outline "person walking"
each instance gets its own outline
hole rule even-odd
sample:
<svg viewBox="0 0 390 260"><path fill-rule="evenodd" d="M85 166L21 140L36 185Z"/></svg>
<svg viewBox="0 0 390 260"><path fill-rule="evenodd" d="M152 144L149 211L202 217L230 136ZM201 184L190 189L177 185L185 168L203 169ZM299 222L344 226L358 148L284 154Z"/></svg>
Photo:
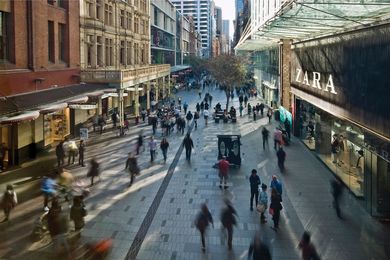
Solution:
<svg viewBox="0 0 390 260"><path fill-rule="evenodd" d="M276 175L273 175L272 178L270 186L271 189L275 188L277 192L278 192L281 197L282 195L282 184L279 180Z"/></svg>
<svg viewBox="0 0 390 260"><path fill-rule="evenodd" d="M95 158L92 158L91 162L90 160L90 165L91 165L89 170L86 176L91 178L91 185L89 186L93 186L94 184L94 178L98 176L99 176L99 164Z"/></svg>
<svg viewBox="0 0 390 260"><path fill-rule="evenodd" d="M80 143L78 148L79 158L79 165L82 165L80 166L85 167L84 163L84 159L85 145L84 140L80 140Z"/></svg>
<svg viewBox="0 0 390 260"><path fill-rule="evenodd" d="M198 127L197 122L200 117L199 113L197 110L194 114L194 121L195 129L197 129L197 125Z"/></svg>
<svg viewBox="0 0 390 260"><path fill-rule="evenodd" d="M5 218L4 219L2 222L10 221L9 220L10 214L12 210L16 205L18 203L16 191L15 193L13 186L9 184L9 185L6 186L6 189L3 195L0 206L3 209Z"/></svg>
<svg viewBox="0 0 390 260"><path fill-rule="evenodd" d="M56 153L57 163L57 167L63 166L64 165L65 153L63 145L65 143L62 141L61 140L59 144L57 144L55 152Z"/></svg>
<svg viewBox="0 0 390 260"><path fill-rule="evenodd" d="M225 206L222 210L221 215L221 222L224 228L227 232L228 240L228 249L232 251L233 226L237 224L237 222L235 216L237 216L237 212L231 204L231 202L226 199L225 200Z"/></svg>
<svg viewBox="0 0 390 260"><path fill-rule="evenodd" d="M100 128L100 134L102 134L104 129L104 127L106 123L104 115L100 115L98 119L98 123Z"/></svg>
<svg viewBox="0 0 390 260"><path fill-rule="evenodd" d="M136 152L137 155L139 155L140 149L142 146L144 149L143 142L143 136L142 132L140 132L137 139Z"/></svg>
<svg viewBox="0 0 390 260"><path fill-rule="evenodd" d="M150 140L148 144L151 158L151 162L153 162L155 158L156 154L157 147L157 143L155 139L154 140L154 136L152 136L151 135Z"/></svg>
<svg viewBox="0 0 390 260"><path fill-rule="evenodd" d="M263 103L262 102L259 106L260 111L261 115L262 118L264 115L264 109L265 107Z"/></svg>
<svg viewBox="0 0 390 260"><path fill-rule="evenodd" d="M251 244L250 245L248 252L248 260L252 259L253 260L271 260L272 258L268 245L264 243L260 236L260 234L261 233L257 232Z"/></svg>
<svg viewBox="0 0 390 260"><path fill-rule="evenodd" d="M54 197L56 194L56 187L57 185L53 174L49 174L49 175L44 177L41 184L41 190L44 197L44 208L43 206L44 211L49 211L48 204L50 199Z"/></svg>
<svg viewBox="0 0 390 260"><path fill-rule="evenodd" d="M337 216L339 219L343 219L340 208L340 202L341 196L343 192L343 186L340 180L336 179L335 179L331 181L331 191L333 198L333 207L335 208Z"/></svg>
<svg viewBox="0 0 390 260"><path fill-rule="evenodd" d="M126 164L125 169L129 169L130 177L130 181L129 185L130 187L133 183L135 178L135 176L140 174L140 170L138 166L137 159L137 157L132 154L134 153L130 152L128 155L128 159L126 160Z"/></svg>
<svg viewBox="0 0 390 260"><path fill-rule="evenodd" d="M276 128L275 127L274 138L274 149L277 150L281 146L282 142L282 133L280 129Z"/></svg>
<svg viewBox="0 0 390 260"><path fill-rule="evenodd" d="M271 119L273 114L272 108L270 107L267 112L267 116L269 119L269 123L268 121L269 125L271 123Z"/></svg>
<svg viewBox="0 0 390 260"><path fill-rule="evenodd" d="M269 130L265 127L263 127L262 132L263 148L264 151L266 148L266 146L269 150L269 145L268 141L269 135Z"/></svg>
<svg viewBox="0 0 390 260"><path fill-rule="evenodd" d="M251 192L250 203L250 210L253 211L253 198L255 198L255 205L257 208L258 203L259 191L259 186L261 183L260 177L257 175L257 171L256 169L252 169L251 175L249 178Z"/></svg>
<svg viewBox="0 0 390 260"><path fill-rule="evenodd" d="M257 111L254 106L253 113L253 121L256 121L257 115Z"/></svg>
<svg viewBox="0 0 390 260"><path fill-rule="evenodd" d="M161 142L160 144L160 148L162 152L164 160L164 163L166 163L167 157L167 152L169 147L169 143L165 137L164 137Z"/></svg>
<svg viewBox="0 0 390 260"><path fill-rule="evenodd" d="M281 196L276 189L277 188L272 188L271 193L270 214L271 213L274 224L273 228L276 232L278 230L279 226L280 212L282 209L283 208L281 202Z"/></svg>
<svg viewBox="0 0 390 260"><path fill-rule="evenodd" d="M316 250L316 249L310 240L311 240L311 236L309 232L305 231L303 234L298 246L299 248L302 252L302 259L305 260L320 260L320 257Z"/></svg>
<svg viewBox="0 0 390 260"><path fill-rule="evenodd" d="M227 161L226 156L222 156L222 158L218 163L219 174L220 182L219 188L222 189L222 188L226 189L228 188L227 183L229 167L230 167L230 163ZM224 186L223 184L224 182Z"/></svg>
<svg viewBox="0 0 390 260"><path fill-rule="evenodd" d="M62 211L61 207L55 198L52 202L51 207L48 213L47 218L48 229L54 245L54 248L59 257L61 254L61 247L63 247L66 255L70 260L70 253L66 235L68 232L69 227L68 220L68 216Z"/></svg>
<svg viewBox="0 0 390 260"><path fill-rule="evenodd" d="M244 98L244 103L245 107L247 107L248 101L248 97L246 94Z"/></svg>
<svg viewBox="0 0 390 260"><path fill-rule="evenodd" d="M205 125L207 126L208 125L209 111L208 110L204 110L203 115L204 115Z"/></svg>
<svg viewBox="0 0 390 260"><path fill-rule="evenodd" d="M151 121L153 134L154 136L156 133L156 132L158 121L157 117L153 116Z"/></svg>
<svg viewBox="0 0 390 260"><path fill-rule="evenodd" d="M83 196L77 196L73 198L73 204L70 210L70 219L74 222L75 232L77 233L77 237L81 237L81 229L84 227L85 223L84 217L87 215L87 211L84 204L82 197Z"/></svg>
<svg viewBox="0 0 390 260"><path fill-rule="evenodd" d="M242 113L244 109L243 105L241 104L240 103L239 109L240 117L242 117Z"/></svg>
<svg viewBox="0 0 390 260"><path fill-rule="evenodd" d="M189 104L185 101L183 105L184 111L185 116L187 113L188 105Z"/></svg>
<svg viewBox="0 0 390 260"><path fill-rule="evenodd" d="M261 212L260 211L261 217L260 215L260 220L262 224L267 222L266 220L265 213L268 208L268 196L266 190L267 192L267 185L263 183L261 186L262 191L260 192L259 199L259 203L262 207L263 208Z"/></svg>
<svg viewBox="0 0 390 260"><path fill-rule="evenodd" d="M190 136L190 134L187 134L183 141L184 146L186 151L186 158L189 162L191 158L192 147L193 148L194 148L193 141Z"/></svg>
<svg viewBox="0 0 390 260"><path fill-rule="evenodd" d="M70 140L67 138L66 137L64 144L63 142L63 146L64 150L68 152L68 164L69 166L72 160L72 164L74 164L76 155L78 150L78 148L76 142L74 140Z"/></svg>
<svg viewBox="0 0 390 260"><path fill-rule="evenodd" d="M113 126L115 129L117 125L118 115L116 111L114 111L111 116L112 122L113 122Z"/></svg>
<svg viewBox="0 0 390 260"><path fill-rule="evenodd" d="M193 118L193 114L190 112L192 111L188 111L188 112L186 116L187 123L188 127L190 127L190 123Z"/></svg>
<svg viewBox="0 0 390 260"><path fill-rule="evenodd" d="M195 221L195 226L199 231L201 236L202 250L204 253L206 248L205 245L205 234L208 227L211 222L212 225L214 229L214 225L212 216L206 204L204 202L201 206L201 210L200 211L197 215Z"/></svg>
<svg viewBox="0 0 390 260"><path fill-rule="evenodd" d="M142 108L141 112L141 116L143 121L143 123L145 123L146 115L147 113L145 109L146 108Z"/></svg>
<svg viewBox="0 0 390 260"><path fill-rule="evenodd" d="M279 149L276 154L277 155L278 165L281 172L284 172L285 166L284 168L284 163L286 158L286 154L281 145L279 148Z"/></svg>

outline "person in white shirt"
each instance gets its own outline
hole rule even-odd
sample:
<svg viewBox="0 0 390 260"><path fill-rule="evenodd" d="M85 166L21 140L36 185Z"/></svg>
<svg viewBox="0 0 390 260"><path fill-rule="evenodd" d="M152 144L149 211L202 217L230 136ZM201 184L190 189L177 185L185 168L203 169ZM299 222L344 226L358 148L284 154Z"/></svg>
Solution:
<svg viewBox="0 0 390 260"><path fill-rule="evenodd" d="M205 121L205 125L207 126L209 114L209 111L208 110L204 110L203 112Z"/></svg>
<svg viewBox="0 0 390 260"><path fill-rule="evenodd" d="M151 136L150 140L148 144L150 152L151 158L151 162L153 162L155 158L157 146L157 142L154 140L154 136Z"/></svg>

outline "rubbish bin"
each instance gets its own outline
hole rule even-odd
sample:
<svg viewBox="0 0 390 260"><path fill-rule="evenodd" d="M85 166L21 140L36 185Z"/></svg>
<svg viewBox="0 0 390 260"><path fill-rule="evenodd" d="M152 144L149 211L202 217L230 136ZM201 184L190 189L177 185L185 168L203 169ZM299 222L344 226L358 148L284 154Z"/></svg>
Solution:
<svg viewBox="0 0 390 260"><path fill-rule="evenodd" d="M241 144L240 140L241 136L242 135L218 135L218 160L219 160L223 157L221 156L226 156L229 163L240 166L241 164L240 148Z"/></svg>

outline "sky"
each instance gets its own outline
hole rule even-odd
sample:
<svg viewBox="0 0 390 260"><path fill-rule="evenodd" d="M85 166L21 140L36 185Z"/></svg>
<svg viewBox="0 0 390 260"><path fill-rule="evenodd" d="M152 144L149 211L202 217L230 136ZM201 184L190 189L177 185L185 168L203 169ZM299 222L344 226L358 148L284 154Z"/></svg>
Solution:
<svg viewBox="0 0 390 260"><path fill-rule="evenodd" d="M230 37L232 37L234 32L233 23L234 18L235 20L235 0L214 0L216 6L221 7L222 9L222 17L225 21L226 19L230 20Z"/></svg>

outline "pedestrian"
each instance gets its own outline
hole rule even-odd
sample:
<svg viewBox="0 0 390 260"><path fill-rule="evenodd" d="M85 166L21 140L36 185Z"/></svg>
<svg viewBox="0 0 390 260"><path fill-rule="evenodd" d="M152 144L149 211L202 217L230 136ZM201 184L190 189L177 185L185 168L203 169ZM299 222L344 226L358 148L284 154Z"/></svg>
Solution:
<svg viewBox="0 0 390 260"><path fill-rule="evenodd" d="M129 168L130 177L130 181L129 185L130 187L133 183L135 178L135 176L140 174L140 170L137 161L137 157L132 154L134 153L130 152L128 155L128 159L126 160L126 164L125 169Z"/></svg>
<svg viewBox="0 0 390 260"><path fill-rule="evenodd" d="M142 131L141 131L138 136L137 141L136 150L136 154L139 155L140 149L142 146L144 149L143 142L143 136Z"/></svg>
<svg viewBox="0 0 390 260"><path fill-rule="evenodd" d="M261 115L262 118L264 115L264 109L265 107L263 103L262 102L259 106L260 111Z"/></svg>
<svg viewBox="0 0 390 260"><path fill-rule="evenodd" d="M201 206L201 210L200 211L197 215L195 221L195 226L199 231L201 236L202 250L204 253L205 251L205 235L207 228L209 225L211 223L214 229L213 219L211 214L206 204L204 202Z"/></svg>
<svg viewBox="0 0 390 260"><path fill-rule="evenodd" d="M282 142L282 133L280 129L279 128L275 128L274 135L274 149L277 150L281 146Z"/></svg>
<svg viewBox="0 0 390 260"><path fill-rule="evenodd" d="M186 152L186 158L189 162L191 158L192 147L193 148L194 148L193 141L191 138L189 133L188 132L186 136L183 141L183 142Z"/></svg>
<svg viewBox="0 0 390 260"><path fill-rule="evenodd" d="M254 106L253 113L253 121L256 121L257 113L257 111Z"/></svg>
<svg viewBox="0 0 390 260"><path fill-rule="evenodd" d="M85 147L84 140L80 140L80 143L78 148L79 158L79 165L82 165L80 166L85 167L84 162L84 157Z"/></svg>
<svg viewBox="0 0 390 260"><path fill-rule="evenodd" d="M59 257L61 254L61 247L63 247L66 255L70 259L69 253L70 253L66 235L69 229L68 218L62 211L61 207L55 198L52 202L51 207L48 213L47 217L47 221L48 229L54 245L54 248Z"/></svg>
<svg viewBox="0 0 390 260"><path fill-rule="evenodd" d="M281 145L279 148L279 149L276 154L277 155L278 165L281 172L284 172L285 166L284 168L284 163L286 158L286 154Z"/></svg>
<svg viewBox="0 0 390 260"><path fill-rule="evenodd" d="M196 110L199 114L201 110L199 102L196 104Z"/></svg>
<svg viewBox="0 0 390 260"><path fill-rule="evenodd" d="M116 128L118 117L118 115L116 111L114 111L111 116L112 121L113 123L113 127Z"/></svg>
<svg viewBox="0 0 390 260"><path fill-rule="evenodd" d="M203 113L204 107L204 103L203 100L200 104L200 108L202 113Z"/></svg>
<svg viewBox="0 0 390 260"><path fill-rule="evenodd" d="M259 191L259 186L261 183L260 177L257 175L257 171L256 169L252 169L251 175L249 178L251 192L250 203L250 210L253 211L253 198L255 198L255 205L257 208L258 203Z"/></svg>
<svg viewBox="0 0 390 260"><path fill-rule="evenodd" d="M200 91L198 92L199 98L200 100L201 98L201 96L202 92Z"/></svg>
<svg viewBox="0 0 390 260"><path fill-rule="evenodd" d="M257 232L249 248L248 253L248 260L250 259L257 260L271 260L272 258L268 245L264 243L260 236L260 234L261 233ZM251 257L252 255L252 259Z"/></svg>
<svg viewBox="0 0 390 260"><path fill-rule="evenodd" d="M50 199L52 199L56 194L56 182L53 174L49 174L49 175L44 177L41 184L41 190L44 197L44 211L49 211L48 204Z"/></svg>
<svg viewBox="0 0 390 260"><path fill-rule="evenodd" d="M158 122L157 117L153 116L155 117L152 117L151 122L152 120L152 127L153 135L157 134L156 133L157 125Z"/></svg>
<svg viewBox="0 0 390 260"><path fill-rule="evenodd" d="M185 101L183 105L184 111L185 116L187 113L188 105L189 104Z"/></svg>
<svg viewBox="0 0 390 260"><path fill-rule="evenodd" d="M247 107L248 100L248 96L246 95L245 94L244 101L245 107Z"/></svg>
<svg viewBox="0 0 390 260"><path fill-rule="evenodd" d="M260 192L259 199L259 204L261 205L261 209L260 214L261 214L260 219L262 224L267 222L266 220L265 213L268 208L268 196L266 190L267 192L267 185L263 183L261 186L262 191Z"/></svg>
<svg viewBox="0 0 390 260"><path fill-rule="evenodd" d="M99 176L99 164L96 160L95 158L92 158L91 162L90 160L90 165L91 165L89 170L86 176L91 178L91 185L89 186L93 186L94 184L94 178Z"/></svg>
<svg viewBox="0 0 390 260"><path fill-rule="evenodd" d="M11 211L16 205L18 203L16 191L15 193L13 186L9 184L9 185L6 186L6 189L3 195L0 205L4 212L5 217L3 221L1 222L5 222L9 220L10 215Z"/></svg>
<svg viewBox="0 0 390 260"><path fill-rule="evenodd" d="M102 134L104 129L105 123L106 125L105 117L106 116L102 115L100 117L99 115L98 123L100 127L100 134Z"/></svg>
<svg viewBox="0 0 390 260"><path fill-rule="evenodd" d="M333 207L335 208L337 216L339 219L343 219L340 208L340 202L341 196L343 192L343 186L340 180L336 179L335 179L331 181L331 190L333 198Z"/></svg>
<svg viewBox="0 0 390 260"><path fill-rule="evenodd" d="M151 135L150 140L148 144L149 149L151 158L151 162L153 162L155 158L156 154L157 147L157 143L155 139L154 140L154 136L152 136Z"/></svg>
<svg viewBox="0 0 390 260"><path fill-rule="evenodd" d="M282 209L283 208L281 202L281 196L278 192L276 188L272 188L271 193L270 213L273 217L273 219L272 217L274 224L273 228L276 232L278 230L279 226L280 212Z"/></svg>
<svg viewBox="0 0 390 260"><path fill-rule="evenodd" d="M96 128L99 124L99 117L97 113L93 116L92 120L93 124L93 132L97 131L96 130Z"/></svg>
<svg viewBox="0 0 390 260"><path fill-rule="evenodd" d="M167 157L167 152L169 147L169 143L165 137L164 137L161 142L160 144L160 148L162 151L163 156L164 160L164 163L166 163Z"/></svg>
<svg viewBox="0 0 390 260"><path fill-rule="evenodd" d="M75 232L76 232L78 237L82 236L81 235L81 229L84 227L85 223L84 217L87 215L87 211L84 204L82 197L83 196L75 196L73 200L73 204L70 210L70 219L74 222Z"/></svg>
<svg viewBox="0 0 390 260"><path fill-rule="evenodd" d="M207 127L208 123L209 111L208 110L204 110L203 114L204 116L205 124Z"/></svg>
<svg viewBox="0 0 390 260"><path fill-rule="evenodd" d="M269 125L271 123L271 119L273 114L272 108L270 107L267 112L267 116L269 119L269 123L268 121Z"/></svg>
<svg viewBox="0 0 390 260"><path fill-rule="evenodd" d="M222 156L222 159L218 162L218 166L220 182L219 188L222 189L222 188L227 189L228 187L227 185L228 173L230 165L229 161L227 161L226 156ZM224 184L224 185L222 184L223 182Z"/></svg>
<svg viewBox="0 0 390 260"><path fill-rule="evenodd" d="M0 144L0 171L1 173L4 169L4 162L6 154L7 148L5 143L4 142Z"/></svg>
<svg viewBox="0 0 390 260"><path fill-rule="evenodd" d="M247 106L248 116L250 115L252 111L252 107L250 103L249 102Z"/></svg>
<svg viewBox="0 0 390 260"><path fill-rule="evenodd" d="M237 224L237 222L235 216L237 216L237 212L231 204L231 202L226 199L225 200L225 208L222 209L221 216L221 222L223 226L227 231L228 239L228 249L232 251L233 226Z"/></svg>
<svg viewBox="0 0 390 260"><path fill-rule="evenodd" d="M144 123L145 123L146 115L147 113L145 109L146 108L142 108L141 112L141 116Z"/></svg>
<svg viewBox="0 0 390 260"><path fill-rule="evenodd" d="M190 123L193 118L193 116L191 112L192 111L188 111L187 116L186 114L187 123L188 127L190 127Z"/></svg>
<svg viewBox="0 0 390 260"><path fill-rule="evenodd" d="M73 165L75 161L75 157L77 153L78 149L76 142L73 140L69 140L69 138L66 138L64 144L63 142L63 146L64 150L68 152L68 166L69 164L70 166L71 160Z"/></svg>
<svg viewBox="0 0 390 260"><path fill-rule="evenodd" d="M209 105L206 100L204 107L205 110L209 110Z"/></svg>
<svg viewBox="0 0 390 260"><path fill-rule="evenodd" d="M59 144L57 144L55 152L56 152L57 163L57 167L63 166L64 164L65 153L63 145L65 143L62 141L60 141Z"/></svg>
<svg viewBox="0 0 390 260"><path fill-rule="evenodd" d="M266 146L269 150L269 145L268 141L269 133L268 129L265 127L263 127L262 132L263 148L264 151L266 148Z"/></svg>
<svg viewBox="0 0 390 260"><path fill-rule="evenodd" d="M279 180L276 175L273 175L272 178L270 186L271 189L275 188L277 192L278 192L281 197L282 195L282 184Z"/></svg>
<svg viewBox="0 0 390 260"><path fill-rule="evenodd" d="M198 127L197 122L200 117L199 113L197 110L194 114L194 121L195 129L197 129L197 125Z"/></svg>
<svg viewBox="0 0 390 260"><path fill-rule="evenodd" d="M242 117L242 113L244 109L244 108L242 104L241 103L239 107L240 117Z"/></svg>
<svg viewBox="0 0 390 260"><path fill-rule="evenodd" d="M301 249L302 253L302 259L305 260L320 260L320 257L317 252L314 246L311 242L311 234L306 231L305 231L302 236L301 240L299 243L298 247Z"/></svg>
<svg viewBox="0 0 390 260"><path fill-rule="evenodd" d="M212 100L213 98L211 94L210 93L208 99L209 97L209 101L210 105L212 104Z"/></svg>
<svg viewBox="0 0 390 260"><path fill-rule="evenodd" d="M242 106L244 98L243 99L243 95L239 95L239 102L240 106Z"/></svg>
<svg viewBox="0 0 390 260"><path fill-rule="evenodd" d="M291 138L291 127L289 121L286 119L284 123L286 133L287 133L288 140L292 139Z"/></svg>

